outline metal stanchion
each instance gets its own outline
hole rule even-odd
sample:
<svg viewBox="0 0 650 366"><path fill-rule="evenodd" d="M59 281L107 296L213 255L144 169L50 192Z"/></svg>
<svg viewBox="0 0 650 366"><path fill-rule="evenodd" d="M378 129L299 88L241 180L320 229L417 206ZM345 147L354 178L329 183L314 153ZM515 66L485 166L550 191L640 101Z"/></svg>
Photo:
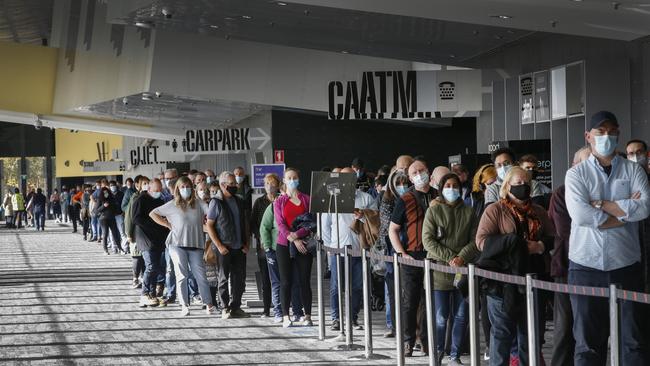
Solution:
<svg viewBox="0 0 650 366"><path fill-rule="evenodd" d="M437 361L436 353L437 355L436 337L434 337L435 331L434 323L433 319L435 314L433 302L431 276L431 261L428 259L424 259L424 279L425 293L426 315L427 337L428 341L429 361L429 365L433 366L437 365Z"/></svg>
<svg viewBox="0 0 650 366"><path fill-rule="evenodd" d="M362 264L363 286L364 325L365 351L363 356L354 356L349 359L354 360L371 360L384 359L388 358L388 356L375 354L373 353L372 330L372 314L370 300L370 273L368 259L367 255L368 253L366 249L362 249Z"/></svg>
<svg viewBox="0 0 650 366"><path fill-rule="evenodd" d="M479 296L477 280L475 274L475 267L473 264L469 264L469 272L468 276L469 286L469 307L470 315L469 313L470 333L470 364L473 366L480 366L479 332L478 309Z"/></svg>
<svg viewBox="0 0 650 366"><path fill-rule="evenodd" d="M350 261L349 246L345 246L344 251L344 259L345 281L345 310L346 342L346 346L350 347L353 342L352 325L351 302L351 288ZM342 318L341 316L338 317Z"/></svg>
<svg viewBox="0 0 650 366"><path fill-rule="evenodd" d="M317 297L318 305L319 327L319 340L323 341L325 338L325 322L324 309L323 286L323 274L322 251L323 253L322 243L319 236L317 247L317 290L318 292ZM319 228L320 226L320 213L319 215Z"/></svg>
<svg viewBox="0 0 650 366"><path fill-rule="evenodd" d="M538 364L539 354L537 344L536 322L535 301L534 290L532 283L533 278L531 274L526 274L526 294L527 316L527 328L528 342L529 364L531 366L537 366Z"/></svg>
<svg viewBox="0 0 650 366"><path fill-rule="evenodd" d="M390 310L395 312L395 330L396 334L397 356L397 366L403 366L405 362L404 355L404 351L403 336L401 320L402 315L401 312L401 274L400 265L398 261L399 257L398 253L394 253L394 263L393 267L394 267L395 309Z"/></svg>
<svg viewBox="0 0 650 366"><path fill-rule="evenodd" d="M619 333L619 317L617 293L617 288L615 284L610 284L609 305L610 331L610 342L611 350L610 348L611 363L610 361L611 366L620 366L619 360L620 352L619 346L620 342Z"/></svg>

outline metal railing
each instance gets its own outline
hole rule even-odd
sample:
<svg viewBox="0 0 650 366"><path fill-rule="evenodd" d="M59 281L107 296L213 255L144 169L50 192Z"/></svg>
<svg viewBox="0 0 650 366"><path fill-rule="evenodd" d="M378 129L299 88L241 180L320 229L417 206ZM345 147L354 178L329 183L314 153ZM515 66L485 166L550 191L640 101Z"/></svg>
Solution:
<svg viewBox="0 0 650 366"><path fill-rule="evenodd" d="M527 326L529 365L536 366L540 364L540 352L537 337L537 314L535 289L577 295L608 298L610 318L610 362L612 366L620 365L619 328L620 324L619 309L619 300L631 301L650 305L650 294L618 289L615 284L605 288L563 284L535 279L532 275L518 276L488 271L470 264L466 267L454 267L438 264L428 259L418 260L402 257L397 254L393 256L377 255L364 249L360 251L346 247L342 249L326 247L319 243L317 250L317 268L319 331L319 340L325 340L322 251L326 251L332 255L343 256L345 272L345 321L341 323L341 332L345 332L345 349L350 350L354 349L353 344L350 304L351 288L350 257L361 257L363 275L364 347L365 351L363 358L370 359L382 357L373 353L370 293L370 266L368 258L393 263L395 308L390 310L395 314L394 328L396 341L397 365L404 365L404 356L401 307L401 265L424 268L425 274L424 282L426 297L426 320L428 329L429 365L437 365L439 361L436 356L436 343L434 320L435 309L431 278L432 272L467 275L469 292L470 357L471 365L478 366L480 362L479 321L478 316L479 292L478 277L526 287ZM337 280L341 289L341 271L337 269ZM340 295L338 304L342 305L342 300Z"/></svg>

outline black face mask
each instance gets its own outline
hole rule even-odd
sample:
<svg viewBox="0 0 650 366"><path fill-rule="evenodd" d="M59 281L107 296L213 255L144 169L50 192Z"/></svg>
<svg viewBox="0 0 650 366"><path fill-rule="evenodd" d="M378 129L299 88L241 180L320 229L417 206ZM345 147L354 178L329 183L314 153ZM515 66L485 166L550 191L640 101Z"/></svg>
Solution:
<svg viewBox="0 0 650 366"><path fill-rule="evenodd" d="M510 193L517 199L521 201L524 201L529 199L530 197L531 189L530 185L526 184L522 184L524 185L512 186L510 188Z"/></svg>
<svg viewBox="0 0 650 366"><path fill-rule="evenodd" d="M237 186L228 186L227 188L227 192L232 196L236 195L237 191Z"/></svg>
<svg viewBox="0 0 650 366"><path fill-rule="evenodd" d="M536 170L531 170L529 171L531 175L531 179L536 180L538 176L538 171Z"/></svg>

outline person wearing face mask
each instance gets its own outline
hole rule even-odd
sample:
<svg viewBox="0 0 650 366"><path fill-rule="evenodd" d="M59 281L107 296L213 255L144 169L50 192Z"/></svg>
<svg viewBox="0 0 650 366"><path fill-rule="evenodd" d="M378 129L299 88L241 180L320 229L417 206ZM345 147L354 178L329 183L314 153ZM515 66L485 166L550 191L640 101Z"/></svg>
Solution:
<svg viewBox="0 0 650 366"><path fill-rule="evenodd" d="M324 246L332 248L343 248L347 246L354 250L361 250L359 239L351 227L359 218L356 214L329 214L321 215L322 225L321 233ZM361 257L354 257L350 259L351 293L351 314L352 324L355 329L361 329L358 320L358 314L361 308L363 278ZM332 278L330 282L330 304L332 323L331 329L338 332L340 328L338 301L338 292L337 270L343 269L343 257L338 255L331 255L329 264ZM359 188L355 192L354 207L357 212L364 210L377 210L376 201L372 196ZM343 168L340 173L354 173L353 168ZM345 274L341 279L346 283Z"/></svg>
<svg viewBox="0 0 650 366"><path fill-rule="evenodd" d="M120 251L127 254L121 245L121 240L115 217L118 207L114 200L110 191L106 186L100 189L99 199L97 201L97 205L95 208L96 214L103 233L103 243L104 251L107 255L109 254L108 247L108 242L109 230L112 235L116 248L116 254Z"/></svg>
<svg viewBox="0 0 650 366"><path fill-rule="evenodd" d="M388 232L395 203L399 198L409 190L410 181L407 175L401 170L395 170L389 174L387 181L387 188L379 205L380 219L379 241L374 247L385 255L393 256L393 249L388 236ZM385 286L386 322L387 330L383 337L390 338L395 337L395 329L394 331L395 317L393 311L395 307L393 265L389 262L385 263L386 271L384 278Z"/></svg>
<svg viewBox="0 0 650 366"><path fill-rule="evenodd" d="M519 166L525 170L528 171L531 177L531 195L533 202L547 209L548 208L552 191L544 184L537 180L539 160L533 154L526 154L519 159Z"/></svg>
<svg viewBox="0 0 650 366"><path fill-rule="evenodd" d="M311 278L311 269L314 257L308 252L303 240L309 233L306 229L300 229L293 233L292 228L293 221L302 214L309 212L310 202L310 196L298 191L299 183L299 175L297 170L293 168L286 168L284 175L284 182L286 189L286 194L278 197L273 203L275 220L278 226L278 234L276 251L281 283L280 293L283 318L283 327L292 327L293 323L289 316L289 309L294 275L293 271L294 261L298 269L302 304L304 308L304 325L312 325L311 314L312 303ZM300 252L291 259L289 246L292 242Z"/></svg>
<svg viewBox="0 0 650 366"><path fill-rule="evenodd" d="M61 207L62 215L61 222L66 223L68 222L68 209L70 202L70 194L68 189L66 186L62 186L62 189L60 197L61 201Z"/></svg>
<svg viewBox="0 0 650 366"><path fill-rule="evenodd" d="M133 279L132 288L138 288L142 286L140 279L144 275L145 263L142 253L138 248L135 238L135 225L133 221L133 206L140 195L142 184L146 182L149 183L149 179L141 175L136 176L132 187L135 191L129 196L129 200L124 211L125 215L125 233L130 244L131 248ZM158 275L157 281L164 284L165 278L165 273L159 274ZM164 264L165 258L161 256L159 260L162 266Z"/></svg>
<svg viewBox="0 0 650 366"><path fill-rule="evenodd" d="M207 214L207 231L210 239L218 251L219 263L219 273L218 294L221 304L224 308L222 312L222 319L250 317L251 316L241 309L241 301L245 288L246 264L245 258L249 249L249 226L245 214L244 203L236 194L238 188L234 174L225 170L219 176L220 192L217 198L211 200Z"/></svg>
<svg viewBox="0 0 650 366"><path fill-rule="evenodd" d="M408 169L409 177L415 188L404 194L397 200L393 211L389 228L389 236L394 251L404 257L422 260L427 256L422 241L422 232L425 213L432 199L432 195L427 165L421 160L416 160ZM402 266L402 291L404 322L404 355L411 358L416 340L416 329L418 325L418 309L424 300L424 273L421 267ZM428 354L427 339L426 317L420 317L419 327L423 353Z"/></svg>
<svg viewBox="0 0 650 366"><path fill-rule="evenodd" d="M166 202L170 202L173 198L173 193L175 184L178 177L178 172L176 168L165 169L163 181L162 199Z"/></svg>
<svg viewBox="0 0 650 366"><path fill-rule="evenodd" d="M498 149L492 153L492 160L497 173L497 180L492 184L487 187L484 193L484 201L486 206L492 203L497 202L500 198L500 190L504 179L509 170L514 166L516 160L514 152L510 149L506 147Z"/></svg>
<svg viewBox="0 0 650 366"><path fill-rule="evenodd" d="M157 224L168 228L170 232L165 242L174 266L174 271L176 275L176 287L180 290L181 316L186 316L190 314L190 304L188 280L191 272L197 282L199 293L208 315L216 313L216 307L212 304L210 289L207 280L203 257L205 240L204 233L204 218L208 211L208 207L203 201L197 200L192 182L187 177L181 177L176 183L174 190L174 200L152 210L149 215Z"/></svg>
<svg viewBox="0 0 650 366"><path fill-rule="evenodd" d="M210 193L207 184L204 182L202 182L196 185L196 193L197 199L201 200L207 204L209 204L210 200Z"/></svg>
<svg viewBox="0 0 650 366"><path fill-rule="evenodd" d="M126 178L124 192L120 206L123 212L126 212L127 207L129 203L131 197L136 191L137 190L134 183L134 179L130 178ZM140 175L139 175L135 177L135 180L139 180Z"/></svg>
<svg viewBox="0 0 650 366"><path fill-rule="evenodd" d="M124 193L120 190L116 181L113 180L109 182L109 188L113 197L115 201L116 209L116 214L115 216L118 229L120 233L122 246L125 247L127 252L129 252L128 243L125 233L124 228L124 213L121 208L121 204L124 197Z"/></svg>
<svg viewBox="0 0 650 366"><path fill-rule="evenodd" d="M363 192L367 192L371 187L371 181L367 174L365 169L365 165L364 161L357 157L352 160L351 166L356 176L357 180L357 189L361 189Z"/></svg>
<svg viewBox="0 0 650 366"><path fill-rule="evenodd" d="M212 182L209 186L209 193L210 199L217 198L220 191L218 180L216 182Z"/></svg>
<svg viewBox="0 0 650 366"><path fill-rule="evenodd" d="M195 174L194 181L194 185L195 187L199 185L201 183L205 183L206 179L206 175L202 172L198 172Z"/></svg>
<svg viewBox="0 0 650 366"><path fill-rule="evenodd" d="M646 172L639 164L622 158L615 153L620 132L618 121L612 112L602 111L593 115L589 123L590 129L585 132L585 138L591 146L592 155L584 162L568 170L565 179L567 208L572 221L569 245L569 267L568 284L606 287L615 282L622 290L642 291L644 286L639 243L639 223L647 218L650 213L650 189ZM607 358L607 344L609 333L607 299L570 295L574 319L574 336L576 341L574 361L576 365L605 365ZM621 365L647 365L640 309L637 303L623 301L621 305Z"/></svg>
<svg viewBox="0 0 650 366"><path fill-rule="evenodd" d="M471 206L471 200L470 196L472 191L472 183L470 179L471 175L468 169L465 165L460 164L456 164L452 166L452 172L458 176L461 181L461 198L465 203L467 205Z"/></svg>
<svg viewBox="0 0 650 366"><path fill-rule="evenodd" d="M642 255L641 260L643 273L644 287L645 292L650 292L650 219L646 219L639 223L639 235ZM627 142L626 149L627 159L640 165L650 180L650 167L648 164L648 154L647 145L645 141L635 139Z"/></svg>
<svg viewBox="0 0 650 366"><path fill-rule="evenodd" d="M260 227L263 216L266 210L279 195L280 178L274 174L267 174L264 178L264 184L265 194L254 201L250 222L251 232L257 243L257 260L261 275L261 290L263 301L263 310L262 317L270 317L270 309L272 304L271 281L269 275L269 271L267 262L266 253L261 244Z"/></svg>
<svg viewBox="0 0 650 366"><path fill-rule="evenodd" d="M488 206L480 220L476 236L476 245L482 252L476 266L492 271L503 272L503 268L508 268L507 273L521 276L527 273L542 273L546 272L545 259L553 244L554 228L544 208L531 202L530 174L518 166L511 168L504 178L500 192L500 200ZM529 359L526 326L525 298L514 285L497 282L489 282L487 300L488 315L491 325L489 356L491 365L509 365L512 343L516 340L518 361L525 365Z"/></svg>
<svg viewBox="0 0 650 366"><path fill-rule="evenodd" d="M159 301L156 296L156 279L164 274L165 266L162 260L165 246L165 241L169 233L168 228L156 224L149 215L156 208L161 206L165 203L161 198L162 183L158 179L154 179L150 184L150 189L146 192L136 197L131 206L131 213L134 226L134 233L136 245L138 250L141 254L144 262L144 272L142 275L142 287L139 307L154 306L159 306ZM137 280L136 276L133 280Z"/></svg>
<svg viewBox="0 0 650 366"><path fill-rule="evenodd" d="M433 171L431 175L429 183L432 189L431 191L432 199L437 198L441 193L441 189L439 189L439 183L442 178L443 177L451 172L450 169L445 166L437 166Z"/></svg>
<svg viewBox="0 0 650 366"><path fill-rule="evenodd" d="M204 173L206 176L206 183L209 185L214 182L217 182L216 175L214 171L210 169L207 169Z"/></svg>
<svg viewBox="0 0 650 366"><path fill-rule="evenodd" d="M244 201L245 208L247 213L245 217L250 217L250 212L252 208L252 195L253 191L248 181L248 178L243 167L239 166L232 171L235 176L237 187L237 191L236 195Z"/></svg>
<svg viewBox="0 0 650 366"><path fill-rule="evenodd" d="M90 214L89 210L91 193L89 185L85 184L84 183L82 197L80 201L81 207L80 214L80 218L82 223L82 227L83 241L89 240L88 233L91 232L90 227Z"/></svg>
<svg viewBox="0 0 650 366"><path fill-rule="evenodd" d="M465 205L461 197L462 186L459 177L454 174L448 174L439 179L440 195L431 204L426 213L422 232L424 248L427 252L427 258L433 259L440 264L456 267L461 267L473 262L478 257L479 252L475 244L475 235L478 222L471 207ZM451 315L451 350L448 365L460 365L461 348L467 326L469 316L468 304L460 290L454 287L454 275L445 273L435 273L433 284L435 303L436 334L437 340L437 357L440 361L444 355L447 325Z"/></svg>

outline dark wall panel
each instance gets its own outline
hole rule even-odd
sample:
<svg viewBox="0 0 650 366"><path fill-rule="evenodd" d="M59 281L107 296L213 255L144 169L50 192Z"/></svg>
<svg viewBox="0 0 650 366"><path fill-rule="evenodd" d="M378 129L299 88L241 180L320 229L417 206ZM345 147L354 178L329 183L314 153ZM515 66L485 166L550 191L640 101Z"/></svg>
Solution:
<svg viewBox="0 0 650 366"><path fill-rule="evenodd" d="M36 130L33 126L27 125L0 122L0 157L43 156L54 156L54 135L52 130L48 128L43 128Z"/></svg>
<svg viewBox="0 0 650 366"><path fill-rule="evenodd" d="M273 145L275 150L285 150L285 163L302 171L302 189L307 190L309 175L305 173L320 169L324 166L349 166L353 158L360 157L365 161L368 170L376 171L382 164L393 165L400 154L424 155L430 167L447 163L448 156L463 153L476 153L476 118L455 118L451 127L430 128L373 121L354 120L350 121L328 121L326 114L295 111L273 110Z"/></svg>

